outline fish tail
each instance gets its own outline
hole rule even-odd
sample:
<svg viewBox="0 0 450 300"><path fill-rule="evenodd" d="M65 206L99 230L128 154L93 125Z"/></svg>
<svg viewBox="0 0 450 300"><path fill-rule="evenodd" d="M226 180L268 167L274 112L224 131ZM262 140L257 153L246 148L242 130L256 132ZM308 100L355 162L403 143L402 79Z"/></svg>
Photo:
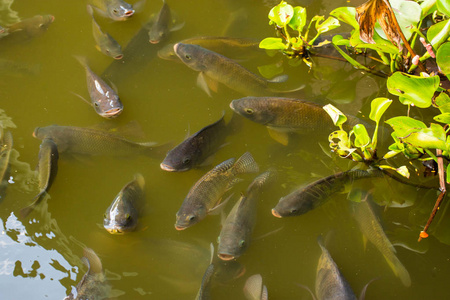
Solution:
<svg viewBox="0 0 450 300"><path fill-rule="evenodd" d="M88 65L87 58L83 56L77 55L73 55L74 58L78 60L78 61L84 68L88 68Z"/></svg>
<svg viewBox="0 0 450 300"><path fill-rule="evenodd" d="M137 172L134 176L137 183L140 189L143 190L145 185L145 180L142 174L138 173Z"/></svg>
<svg viewBox="0 0 450 300"><path fill-rule="evenodd" d="M250 152L246 152L236 161L233 167L234 171L236 174L243 173L255 173L259 171L259 167Z"/></svg>
<svg viewBox="0 0 450 300"><path fill-rule="evenodd" d="M88 268L89 266L89 273L100 274L104 273L103 272L102 265L100 258L97 255L93 250L89 248L85 248L83 251L83 254L89 263Z"/></svg>
<svg viewBox="0 0 450 300"><path fill-rule="evenodd" d="M33 202L29 205L25 207L20 210L20 214L21 218L25 218L33 211L37 204L39 204L43 198L47 195L47 191L43 190L38 195L33 198Z"/></svg>
<svg viewBox="0 0 450 300"><path fill-rule="evenodd" d="M404 286L409 287L411 284L411 279L409 273L404 266L396 256L392 253L392 255L386 256L385 254L385 258L391 268L396 276L400 279Z"/></svg>

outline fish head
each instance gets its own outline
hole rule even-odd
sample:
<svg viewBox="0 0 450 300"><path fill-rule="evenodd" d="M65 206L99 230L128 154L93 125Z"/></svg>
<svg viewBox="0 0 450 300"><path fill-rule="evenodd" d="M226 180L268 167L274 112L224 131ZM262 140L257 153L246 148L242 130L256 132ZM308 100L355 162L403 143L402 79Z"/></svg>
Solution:
<svg viewBox="0 0 450 300"><path fill-rule="evenodd" d="M159 26L153 26L149 32L148 34L149 36L149 42L152 44L157 44L167 36L167 34L168 30L163 30L165 29Z"/></svg>
<svg viewBox="0 0 450 300"><path fill-rule="evenodd" d="M117 60L119 60L123 58L123 53L121 47L112 37L107 34L108 38L105 41L100 47L101 50L104 54Z"/></svg>
<svg viewBox="0 0 450 300"><path fill-rule="evenodd" d="M108 118L114 118L121 114L123 110L123 105L117 95L109 91L105 91L107 92L103 94L102 98L97 99L93 101L93 105L96 112L103 117Z"/></svg>
<svg viewBox="0 0 450 300"><path fill-rule="evenodd" d="M182 208L178 211L176 215L176 219L175 228L178 230L183 230L201 221L206 215L206 208L202 206L189 207L185 207L188 209L186 209L182 205Z"/></svg>
<svg viewBox="0 0 450 300"><path fill-rule="evenodd" d="M122 0L114 0L108 2L108 13L111 19L118 21L122 21L126 20L130 17L135 13L135 11L132 6L132 5Z"/></svg>
<svg viewBox="0 0 450 300"><path fill-rule="evenodd" d="M169 44L160 49L157 53L158 57L165 60L175 61L179 61L178 57L175 53L174 50L174 46L173 44Z"/></svg>
<svg viewBox="0 0 450 300"><path fill-rule="evenodd" d="M307 197L298 196L297 194L293 193L280 199L278 204L272 210L272 214L276 217L280 218L284 217L301 215L313 209L313 202Z"/></svg>
<svg viewBox="0 0 450 300"><path fill-rule="evenodd" d="M173 46L174 51L181 61L193 70L202 72L207 70L207 66L203 64L203 53L207 50L197 45L191 44L178 43Z"/></svg>
<svg viewBox="0 0 450 300"><path fill-rule="evenodd" d="M230 104L230 108L237 113L242 116L254 122L265 125L270 123L275 117L272 111L263 97L247 97L239 99L233 100Z"/></svg>
<svg viewBox="0 0 450 300"><path fill-rule="evenodd" d="M168 152L164 160L160 165L161 169L172 172L175 171L179 172L183 171L187 171L192 168L194 163L189 146L185 143L181 143L176 147Z"/></svg>
<svg viewBox="0 0 450 300"><path fill-rule="evenodd" d="M38 36L42 34L47 30L49 26L55 19L56 18L52 15L37 15L32 18L29 23L26 29L28 34L31 36Z"/></svg>
<svg viewBox="0 0 450 300"><path fill-rule="evenodd" d="M218 256L221 260L225 261L234 260L241 256L243 252L244 253L248 246L248 241L246 240L244 235L237 231L221 234L218 239Z"/></svg>
<svg viewBox="0 0 450 300"><path fill-rule="evenodd" d="M104 217L103 224L105 229L112 234L122 234L125 232L134 230L136 228L138 215L131 202L124 200L121 192L119 194L105 212Z"/></svg>

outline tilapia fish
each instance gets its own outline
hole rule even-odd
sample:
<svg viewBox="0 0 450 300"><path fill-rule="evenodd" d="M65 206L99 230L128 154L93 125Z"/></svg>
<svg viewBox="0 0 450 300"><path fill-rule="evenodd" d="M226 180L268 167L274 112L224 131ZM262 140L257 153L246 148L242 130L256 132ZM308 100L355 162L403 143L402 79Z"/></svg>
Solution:
<svg viewBox="0 0 450 300"><path fill-rule="evenodd" d="M209 89L216 90L215 83L219 82L236 91L246 95L260 96L265 95L275 95L285 92L273 90L269 85L270 82L279 82L287 79L286 75L279 77L270 81L258 76L232 60L224 56L204 48L200 46L191 44L178 43L173 46L175 52L182 62L192 69L199 72L198 84L202 88L210 95Z"/></svg>
<svg viewBox="0 0 450 300"><path fill-rule="evenodd" d="M144 191L145 180L141 174L136 174L134 179L125 185L105 212L103 223L106 230L113 234L119 234L134 230L137 225L139 215L139 211L142 206Z"/></svg>
<svg viewBox="0 0 450 300"><path fill-rule="evenodd" d="M215 271L215 265L211 263L206 270L204 276L203 275L201 286L197 294L196 299L197 300L207 300L211 299L210 292L212 279Z"/></svg>
<svg viewBox="0 0 450 300"><path fill-rule="evenodd" d="M152 21L153 23L148 33L149 37L149 43L156 44L167 38L170 32L180 29L184 24L184 23L175 26L175 20L173 19L171 10L169 6L165 0L163 0L163 5L161 9L157 15L156 15Z"/></svg>
<svg viewBox="0 0 450 300"><path fill-rule="evenodd" d="M105 118L114 118L120 115L123 110L123 106L116 91L112 88L109 85L90 69L85 58L76 56L76 58L84 68L86 73L86 79L87 85L92 107L96 110L97 114Z"/></svg>
<svg viewBox="0 0 450 300"><path fill-rule="evenodd" d="M59 153L64 153L91 155L131 156L136 155L144 155L152 157L158 157L163 153L165 153L170 145L156 145L152 142L142 143L131 141L119 135L114 134L107 131L90 128L52 125L45 127L37 127L32 135L37 139L51 138L57 144Z"/></svg>
<svg viewBox="0 0 450 300"><path fill-rule="evenodd" d="M51 15L36 15L34 17L22 20L22 21L11 25L7 27L9 34L18 33L25 34L29 38L36 37L44 33L52 22L55 20L55 17Z"/></svg>
<svg viewBox="0 0 450 300"><path fill-rule="evenodd" d="M396 251L384 232L382 227L374 213L367 198L359 202L355 202L351 201L351 205L354 213L353 215L359 225L359 227L364 237L374 244L384 257L395 274L402 282L405 286L409 287L411 284L411 279L408 271L396 256Z"/></svg>
<svg viewBox="0 0 450 300"><path fill-rule="evenodd" d="M319 259L316 275L316 280L315 289L318 300L357 300L357 299L349 284L341 273L338 267L332 258L330 254L323 244L319 237L319 246L321 247L322 253Z"/></svg>
<svg viewBox="0 0 450 300"><path fill-rule="evenodd" d="M201 178L197 182L190 190L176 215L176 221L175 228L178 230L183 230L199 222L214 210L221 202L222 197L226 191L230 189L234 184L241 180L235 176L244 173L258 172L259 169L257 164L250 153L246 151L237 161L233 158L218 165L207 173Z"/></svg>
<svg viewBox="0 0 450 300"><path fill-rule="evenodd" d="M302 187L294 191L288 195L280 199L278 204L272 209L272 213L274 216L279 218L291 216L296 216L304 214L318 207L328 201L331 195L335 193L344 191L346 184L350 183L354 180L372 177L379 177L383 176L383 171L376 169L371 169L367 170L352 170L339 173L320 179L312 183Z"/></svg>
<svg viewBox="0 0 450 300"><path fill-rule="evenodd" d="M115 21L124 21L131 17L135 12L132 5L122 0L91 0L92 4L100 14L111 19Z"/></svg>
<svg viewBox="0 0 450 300"><path fill-rule="evenodd" d="M203 128L199 131L185 139L185 140L167 153L166 157L159 167L166 171L186 171L198 166L202 165L207 158L212 156L219 148L223 144L225 139L229 132L229 128L225 123L223 116L220 120Z"/></svg>
<svg viewBox="0 0 450 300"><path fill-rule="evenodd" d="M218 240L218 257L223 260L231 260L240 257L247 249L251 241L251 237L256 221L256 205L262 189L273 176L273 171L267 171L257 177L248 188L245 197L244 194L234 206L223 224Z"/></svg>
<svg viewBox="0 0 450 300"><path fill-rule="evenodd" d="M84 255L82 260L88 268L88 270L78 284L76 288L76 295L70 294L63 300L97 300L108 299L109 295L111 291L111 287L108 283L105 276L102 266L101 260L93 250L88 248L84 248Z"/></svg>
<svg viewBox="0 0 450 300"><path fill-rule="evenodd" d="M48 192L56 176L58 169L58 163L59 155L58 151L57 146L53 140L49 138L44 138L40 146L38 166L39 188L39 194L34 198L32 203L20 211L21 216L24 218L32 211L37 204L44 199Z"/></svg>

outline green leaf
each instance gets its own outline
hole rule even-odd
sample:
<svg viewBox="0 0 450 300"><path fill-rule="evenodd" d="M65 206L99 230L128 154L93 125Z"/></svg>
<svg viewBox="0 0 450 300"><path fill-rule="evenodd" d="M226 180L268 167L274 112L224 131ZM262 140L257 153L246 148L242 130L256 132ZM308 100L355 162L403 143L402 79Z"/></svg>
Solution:
<svg viewBox="0 0 450 300"><path fill-rule="evenodd" d="M281 38L274 38L270 37L264 39L260 42L259 47L264 49L279 50L283 50L287 47L286 46Z"/></svg>
<svg viewBox="0 0 450 300"><path fill-rule="evenodd" d="M433 13L437 8L436 4L436 0L424 0L420 5L422 9L421 19L422 17L422 19L428 15L429 14Z"/></svg>
<svg viewBox="0 0 450 300"><path fill-rule="evenodd" d="M321 34L328 31L336 28L340 26L339 22L336 18L330 17L329 16L326 20L321 23L320 24L318 20L315 26L316 30L317 30L318 34Z"/></svg>
<svg viewBox="0 0 450 300"><path fill-rule="evenodd" d="M450 17L450 2L447 0L437 0L437 7L439 11L445 14Z"/></svg>
<svg viewBox="0 0 450 300"><path fill-rule="evenodd" d="M384 113L390 105L393 102L387 98L381 97L373 100L372 99L371 106L371 111L369 117L372 120L378 123Z"/></svg>
<svg viewBox="0 0 450 300"><path fill-rule="evenodd" d="M448 164L446 170L446 182L449 183L450 183L450 164Z"/></svg>
<svg viewBox="0 0 450 300"><path fill-rule="evenodd" d="M283 27L287 25L293 17L294 11L293 7L285 2L286 1L282 1L281 3L271 9L268 16L271 21L272 22L281 27Z"/></svg>
<svg viewBox="0 0 450 300"><path fill-rule="evenodd" d="M421 6L417 3L413 1L395 0L390 0L391 7L392 7L398 23L406 39L409 40L413 32L412 28L416 27L420 19L422 11ZM387 40L387 38L378 22L375 25L375 30L383 39Z"/></svg>
<svg viewBox="0 0 450 300"><path fill-rule="evenodd" d="M277 63L273 63L275 64L271 64L260 66L258 66L259 73L264 77L267 78L272 78L277 75L278 75L284 72L283 64Z"/></svg>
<svg viewBox="0 0 450 300"><path fill-rule="evenodd" d="M356 9L353 7L339 7L330 12L330 15L336 18L341 21L350 25L359 31L359 25L357 21L356 20Z"/></svg>
<svg viewBox="0 0 450 300"><path fill-rule="evenodd" d="M336 126L340 126L347 121L347 117L338 109L332 105L330 104L328 104L323 107L323 108L329 115Z"/></svg>
<svg viewBox="0 0 450 300"><path fill-rule="evenodd" d="M440 81L439 76L425 77L415 76L400 72L396 72L388 78L387 85L388 89L391 94L398 95L400 102L406 105L413 104L418 107L423 108L428 108L431 104L431 98L433 97L434 93L439 86Z"/></svg>
<svg viewBox="0 0 450 300"><path fill-rule="evenodd" d="M294 14L288 25L293 29L297 31L298 31L300 35L303 29L306 24L307 17L306 10L305 8L298 6L297 6L293 8Z"/></svg>
<svg viewBox="0 0 450 300"><path fill-rule="evenodd" d="M392 170L395 171L401 175L407 178L411 177L410 176L410 174L406 166L402 166L398 168L395 168L388 165L380 165L379 168L384 169Z"/></svg>
<svg viewBox="0 0 450 300"><path fill-rule="evenodd" d="M361 64L351 57L341 49L337 46L342 45L347 46L349 45L349 41L345 39L340 35L334 35L332 41L333 45L338 52L350 63L356 68L368 71L370 71L371 70Z"/></svg>
<svg viewBox="0 0 450 300"><path fill-rule="evenodd" d="M446 20L438 23L431 26L428 31L427 34L427 39L435 49L439 47L442 43L446 41L450 35L450 19Z"/></svg>
<svg viewBox="0 0 450 300"><path fill-rule="evenodd" d="M388 152L383 156L383 159L388 159L393 157L402 152L400 151L392 150Z"/></svg>
<svg viewBox="0 0 450 300"><path fill-rule="evenodd" d="M386 53L395 54L399 54L399 49L391 43L391 42L381 38L374 30L373 39L375 42L375 44L369 44L364 42L360 39L360 35L359 30L354 30L350 38L350 44L354 47L358 49L371 49L376 51L380 51Z"/></svg>
<svg viewBox="0 0 450 300"><path fill-rule="evenodd" d="M410 117L402 116L398 116L400 117L395 117L385 121L388 124L393 128L395 132L395 136L393 135L394 140L396 139L398 140L409 135L413 132L416 132L422 129L423 129L427 128L425 124L422 122L418 120L416 120Z"/></svg>
<svg viewBox="0 0 450 300"><path fill-rule="evenodd" d="M436 60L439 67L444 74L450 79L450 42L449 42L442 44L438 49L438 50L436 54Z"/></svg>
<svg viewBox="0 0 450 300"><path fill-rule="evenodd" d="M440 113L450 113L450 98L447 94L442 92L442 94L441 92L437 98L436 96L434 103L437 108L442 112Z"/></svg>
<svg viewBox="0 0 450 300"><path fill-rule="evenodd" d="M442 123L450 124L450 113L442 113L444 114L435 115L437 116L433 117L434 120Z"/></svg>
<svg viewBox="0 0 450 300"><path fill-rule="evenodd" d="M359 148L366 147L368 146L371 141L371 140L364 125L362 124L358 124L353 127L353 132L355 136L355 138L354 145Z"/></svg>

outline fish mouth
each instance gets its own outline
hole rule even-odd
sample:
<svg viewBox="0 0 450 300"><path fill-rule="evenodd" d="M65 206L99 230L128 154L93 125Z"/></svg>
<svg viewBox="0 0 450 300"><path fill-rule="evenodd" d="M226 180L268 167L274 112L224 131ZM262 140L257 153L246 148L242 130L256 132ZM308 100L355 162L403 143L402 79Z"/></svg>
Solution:
<svg viewBox="0 0 450 300"><path fill-rule="evenodd" d="M176 224L175 225L175 229L179 231L184 230L188 227L186 227L180 226Z"/></svg>
<svg viewBox="0 0 450 300"><path fill-rule="evenodd" d="M175 53L178 55L177 52L178 46L179 48L179 43L175 43L177 44L174 44L173 48Z"/></svg>
<svg viewBox="0 0 450 300"><path fill-rule="evenodd" d="M161 163L160 166L161 169L167 171L172 172L176 171L176 169L164 163Z"/></svg>
<svg viewBox="0 0 450 300"><path fill-rule="evenodd" d="M123 54L120 54L116 56L115 55L114 59L119 60L123 58Z"/></svg>
<svg viewBox="0 0 450 300"><path fill-rule="evenodd" d="M36 127L32 134L32 135L34 138L38 138L37 135L38 130L39 132L40 127Z"/></svg>
<svg viewBox="0 0 450 300"><path fill-rule="evenodd" d="M234 259L236 258L232 255L220 253L219 252L218 256L221 260L225 261L229 261Z"/></svg>
<svg viewBox="0 0 450 300"><path fill-rule="evenodd" d="M121 235L125 233L124 232L117 228L104 228L111 234Z"/></svg>
<svg viewBox="0 0 450 300"><path fill-rule="evenodd" d="M233 101L231 101L229 106L234 112L235 110L234 103L234 99Z"/></svg>
<svg viewBox="0 0 450 300"><path fill-rule="evenodd" d="M274 209L272 209L272 215L278 218L282 218L282 216Z"/></svg>
<svg viewBox="0 0 450 300"><path fill-rule="evenodd" d="M124 14L126 17L130 17L134 14L135 10L129 10L124 13Z"/></svg>
<svg viewBox="0 0 450 300"><path fill-rule="evenodd" d="M121 114L121 112L124 110L120 108L114 108L109 110L104 113L104 116L108 118L114 118Z"/></svg>
<svg viewBox="0 0 450 300"><path fill-rule="evenodd" d="M157 40L150 40L148 41L152 44L157 44L161 41Z"/></svg>

